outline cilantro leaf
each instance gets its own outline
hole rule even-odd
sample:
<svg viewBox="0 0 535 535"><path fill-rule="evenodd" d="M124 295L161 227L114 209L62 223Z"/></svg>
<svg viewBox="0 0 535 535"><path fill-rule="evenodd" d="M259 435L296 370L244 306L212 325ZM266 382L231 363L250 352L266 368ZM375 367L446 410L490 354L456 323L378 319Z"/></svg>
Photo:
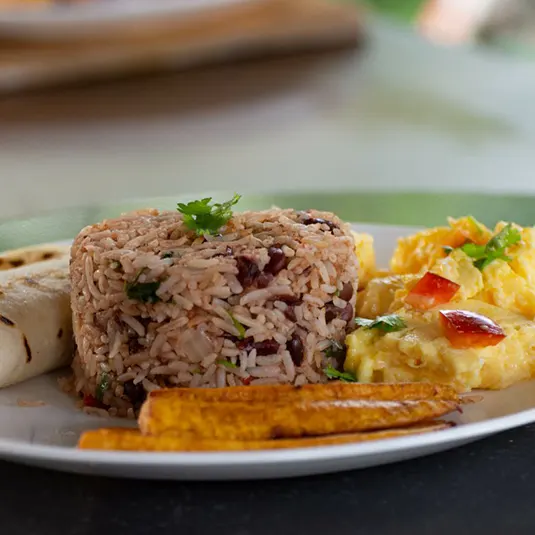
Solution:
<svg viewBox="0 0 535 535"><path fill-rule="evenodd" d="M216 363L222 365L227 368L233 369L237 369L238 367L238 365L229 361L222 359L220 359L216 361Z"/></svg>
<svg viewBox="0 0 535 535"><path fill-rule="evenodd" d="M329 366L323 370L327 377L332 380L339 380L343 382L359 382L355 375L349 372L341 372L337 370L331 366Z"/></svg>
<svg viewBox="0 0 535 535"><path fill-rule="evenodd" d="M521 233L509 223L485 245L478 245L471 243L464 244L460 249L467 255L474 259L474 265L481 271L492 262L499 259L503 260L507 262L512 260L505 254L507 248L521 241Z"/></svg>
<svg viewBox="0 0 535 535"><path fill-rule="evenodd" d="M356 325L369 329L375 328L384 332L394 332L399 331L407 327L405 322L398 314L392 314L388 315L380 316L374 319L359 318L355 318Z"/></svg>
<svg viewBox="0 0 535 535"><path fill-rule="evenodd" d="M443 246L442 248L443 250L446 254L447 255L451 254L454 250L454 248L450 246Z"/></svg>
<svg viewBox="0 0 535 535"><path fill-rule="evenodd" d="M126 294L129 299L140 301L146 303L155 303L161 300L156 293L161 283L160 281L140 283L138 282L139 278L146 269L141 269L132 282L125 282L124 289Z"/></svg>
<svg viewBox="0 0 535 535"><path fill-rule="evenodd" d="M102 402L104 393L109 387L110 383L110 379L108 374L105 371L101 376L101 378L97 386L95 396L97 400L97 401Z"/></svg>
<svg viewBox="0 0 535 535"><path fill-rule="evenodd" d="M182 203L177 203L177 210L184 215L183 219L184 223L189 229L193 230L200 236L207 234L214 234L232 218L232 207L239 202L241 196L236 194L229 201L222 203L215 203L211 205L212 198L210 197L190 202L186 204Z"/></svg>
<svg viewBox="0 0 535 535"><path fill-rule="evenodd" d="M243 340L245 337L246 329L234 316L230 311L227 311L227 312L231 319L235 328L237 329L239 334L238 335L239 340Z"/></svg>

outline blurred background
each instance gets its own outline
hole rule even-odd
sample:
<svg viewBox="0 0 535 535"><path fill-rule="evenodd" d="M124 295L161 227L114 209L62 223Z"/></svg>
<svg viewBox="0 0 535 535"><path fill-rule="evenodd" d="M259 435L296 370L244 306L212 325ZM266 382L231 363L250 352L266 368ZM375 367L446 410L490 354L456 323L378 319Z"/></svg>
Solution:
<svg viewBox="0 0 535 535"><path fill-rule="evenodd" d="M274 204L331 209L350 220L410 224L436 224L447 216L470 212L488 223L503 218L533 225L535 114L532 102L535 91L535 0L88 0L75 2L44 0L0 0L0 214L3 219L21 218L25 221L2 225L2 241L9 244L72 236L81 226L105 215L149 202L172 207L177 199L207 192L237 191L245 195L243 207L262 207Z"/></svg>

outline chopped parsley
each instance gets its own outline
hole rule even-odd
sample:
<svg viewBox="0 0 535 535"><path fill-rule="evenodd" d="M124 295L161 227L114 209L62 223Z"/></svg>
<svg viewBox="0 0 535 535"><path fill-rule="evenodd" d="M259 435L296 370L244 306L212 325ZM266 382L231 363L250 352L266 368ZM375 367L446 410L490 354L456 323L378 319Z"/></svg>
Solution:
<svg viewBox="0 0 535 535"><path fill-rule="evenodd" d="M349 372L341 372L337 370L331 366L330 366L326 368L325 367L324 372L327 377L332 380L338 380L344 382L359 382L355 375Z"/></svg>
<svg viewBox="0 0 535 535"><path fill-rule="evenodd" d="M399 331L407 327L405 321L398 314L390 314L388 315L380 316L374 319L358 318L354 320L357 326L369 329L377 329L387 333Z"/></svg>
<svg viewBox="0 0 535 535"><path fill-rule="evenodd" d="M446 254L447 255L451 254L454 250L454 248L450 246L443 246L442 248L443 250Z"/></svg>
<svg viewBox="0 0 535 535"><path fill-rule="evenodd" d="M141 269L132 282L125 282L124 290L128 298L146 303L155 303L161 300L156 293L161 283L160 281L148 282L142 283L138 282L139 278L145 269Z"/></svg>
<svg viewBox="0 0 535 535"><path fill-rule="evenodd" d="M210 197L190 202L186 204L180 203L177 204L177 210L184 215L183 219L185 224L189 229L193 230L200 236L207 234L214 234L229 221L232 216L232 207L239 202L241 196L236 194L229 201L222 203L215 203L211 205L212 198Z"/></svg>
<svg viewBox="0 0 535 535"><path fill-rule="evenodd" d="M110 380L109 376L105 371L101 376L101 378L97 386L96 391L96 397L97 401L102 402L104 393L108 389L110 384Z"/></svg>
<svg viewBox="0 0 535 535"><path fill-rule="evenodd" d="M463 252L474 260L474 266L481 271L492 262L499 259L508 262L512 259L506 255L506 249L511 246L521 241L521 233L509 223L485 245L479 245L472 243L467 243L460 247Z"/></svg>
<svg viewBox="0 0 535 535"><path fill-rule="evenodd" d="M243 340L245 337L246 329L234 316L230 311L226 311L231 319L234 326L237 330L239 334L238 335L239 340Z"/></svg>
<svg viewBox="0 0 535 535"><path fill-rule="evenodd" d="M220 359L216 361L217 363L227 368L233 369L237 369L238 367L238 365L229 361L222 359Z"/></svg>

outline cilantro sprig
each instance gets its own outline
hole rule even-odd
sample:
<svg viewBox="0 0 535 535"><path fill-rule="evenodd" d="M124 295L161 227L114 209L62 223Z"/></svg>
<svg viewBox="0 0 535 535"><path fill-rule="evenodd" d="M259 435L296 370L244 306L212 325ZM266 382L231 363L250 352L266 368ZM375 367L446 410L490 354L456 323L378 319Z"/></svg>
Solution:
<svg viewBox="0 0 535 535"><path fill-rule="evenodd" d="M234 326L237 330L239 334L238 335L239 340L243 340L245 337L246 329L234 316L230 311L226 311L231 319Z"/></svg>
<svg viewBox="0 0 535 535"><path fill-rule="evenodd" d="M161 283L160 281L148 282L142 283L138 282L139 278L146 269L141 269L132 282L125 282L124 289L127 296L130 299L152 304L160 301L161 299L156 293Z"/></svg>
<svg viewBox="0 0 535 535"><path fill-rule="evenodd" d="M399 331L407 327L405 321L398 314L391 314L380 316L374 319L358 318L354 320L357 326L369 329L377 329L386 333Z"/></svg>
<svg viewBox="0 0 535 535"><path fill-rule="evenodd" d="M238 367L238 365L230 361L228 361L223 359L219 359L215 362L227 368L232 369L237 369Z"/></svg>
<svg viewBox="0 0 535 535"><path fill-rule="evenodd" d="M472 243L467 243L460 247L463 252L474 260L474 266L481 271L492 262L499 259L507 262L512 261L510 257L506 255L506 249L511 246L521 241L521 233L509 223L485 245L479 245Z"/></svg>
<svg viewBox="0 0 535 535"><path fill-rule="evenodd" d="M211 204L212 198L210 197L190 202L186 204L182 203L177 203L177 210L184 215L184 224L190 229L195 231L199 236L214 234L229 221L232 216L232 207L239 202L241 196L236 194L229 201L222 203L217 203Z"/></svg>
<svg viewBox="0 0 535 535"><path fill-rule="evenodd" d="M110 378L109 376L105 371L101 376L100 380L97 386L95 396L97 400L97 401L102 402L104 394L108 389L110 385Z"/></svg>
<svg viewBox="0 0 535 535"><path fill-rule="evenodd" d="M327 377L332 380L338 380L344 382L359 382L355 375L349 372L341 372L337 370L332 366L328 366L328 367L324 369L324 372Z"/></svg>

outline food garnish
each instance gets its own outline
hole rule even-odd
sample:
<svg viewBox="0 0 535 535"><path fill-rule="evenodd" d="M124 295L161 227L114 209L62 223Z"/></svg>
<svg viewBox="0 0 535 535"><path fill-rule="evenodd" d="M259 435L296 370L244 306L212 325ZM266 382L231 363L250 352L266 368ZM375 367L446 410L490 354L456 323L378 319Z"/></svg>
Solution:
<svg viewBox="0 0 535 535"><path fill-rule="evenodd" d="M239 334L238 333L238 338L239 340L243 340L245 339L246 329L234 316L231 311L227 311L228 314L231 319L234 326L237 330Z"/></svg>
<svg viewBox="0 0 535 535"><path fill-rule="evenodd" d="M399 331L407 327L405 321L398 314L390 314L381 316L374 319L360 318L355 318L355 322L357 326L369 329L377 329L387 333Z"/></svg>
<svg viewBox="0 0 535 535"><path fill-rule="evenodd" d="M135 300L151 304L159 302L161 299L156 293L161 283L160 281L148 282L144 282L142 283L138 282L139 278L146 269L141 269L132 282L125 282L124 288L126 294L129 299Z"/></svg>
<svg viewBox="0 0 535 535"><path fill-rule="evenodd" d="M446 337L454 348L460 349L486 347L496 345L503 340L506 336L501 327L491 319L485 316L466 310L442 310L440 313L440 318L444 331Z"/></svg>
<svg viewBox="0 0 535 535"><path fill-rule="evenodd" d="M233 362L222 359L219 359L215 362L227 368L231 369L235 369L239 368L239 366Z"/></svg>
<svg viewBox="0 0 535 535"><path fill-rule="evenodd" d="M521 233L509 222L501 231L488 241L487 245L479 245L472 243L467 243L460 247L463 252L474 259L474 265L481 271L492 262L499 259L509 262L512 259L506 255L506 249L511 246L521 241Z"/></svg>
<svg viewBox="0 0 535 535"><path fill-rule="evenodd" d="M460 285L448 279L428 271L416 284L410 291L405 299L405 302L416 309L427 310L436 306L450 302L459 289Z"/></svg>
<svg viewBox="0 0 535 535"><path fill-rule="evenodd" d="M344 382L359 382L355 375L349 372L341 372L337 370L332 366L328 366L328 367L324 369L324 372L327 377L332 380L338 380Z"/></svg>
<svg viewBox="0 0 535 535"><path fill-rule="evenodd" d="M211 205L212 198L210 197L190 202L186 204L182 203L177 203L177 210L184 215L183 222L190 229L195 231L199 236L215 234L231 219L233 211L230 209L242 199L240 195L236 194L229 201L222 203L215 203Z"/></svg>
<svg viewBox="0 0 535 535"><path fill-rule="evenodd" d="M101 376L100 380L97 386L95 396L97 401L102 402L104 394L109 387L110 381L109 375L105 371Z"/></svg>

